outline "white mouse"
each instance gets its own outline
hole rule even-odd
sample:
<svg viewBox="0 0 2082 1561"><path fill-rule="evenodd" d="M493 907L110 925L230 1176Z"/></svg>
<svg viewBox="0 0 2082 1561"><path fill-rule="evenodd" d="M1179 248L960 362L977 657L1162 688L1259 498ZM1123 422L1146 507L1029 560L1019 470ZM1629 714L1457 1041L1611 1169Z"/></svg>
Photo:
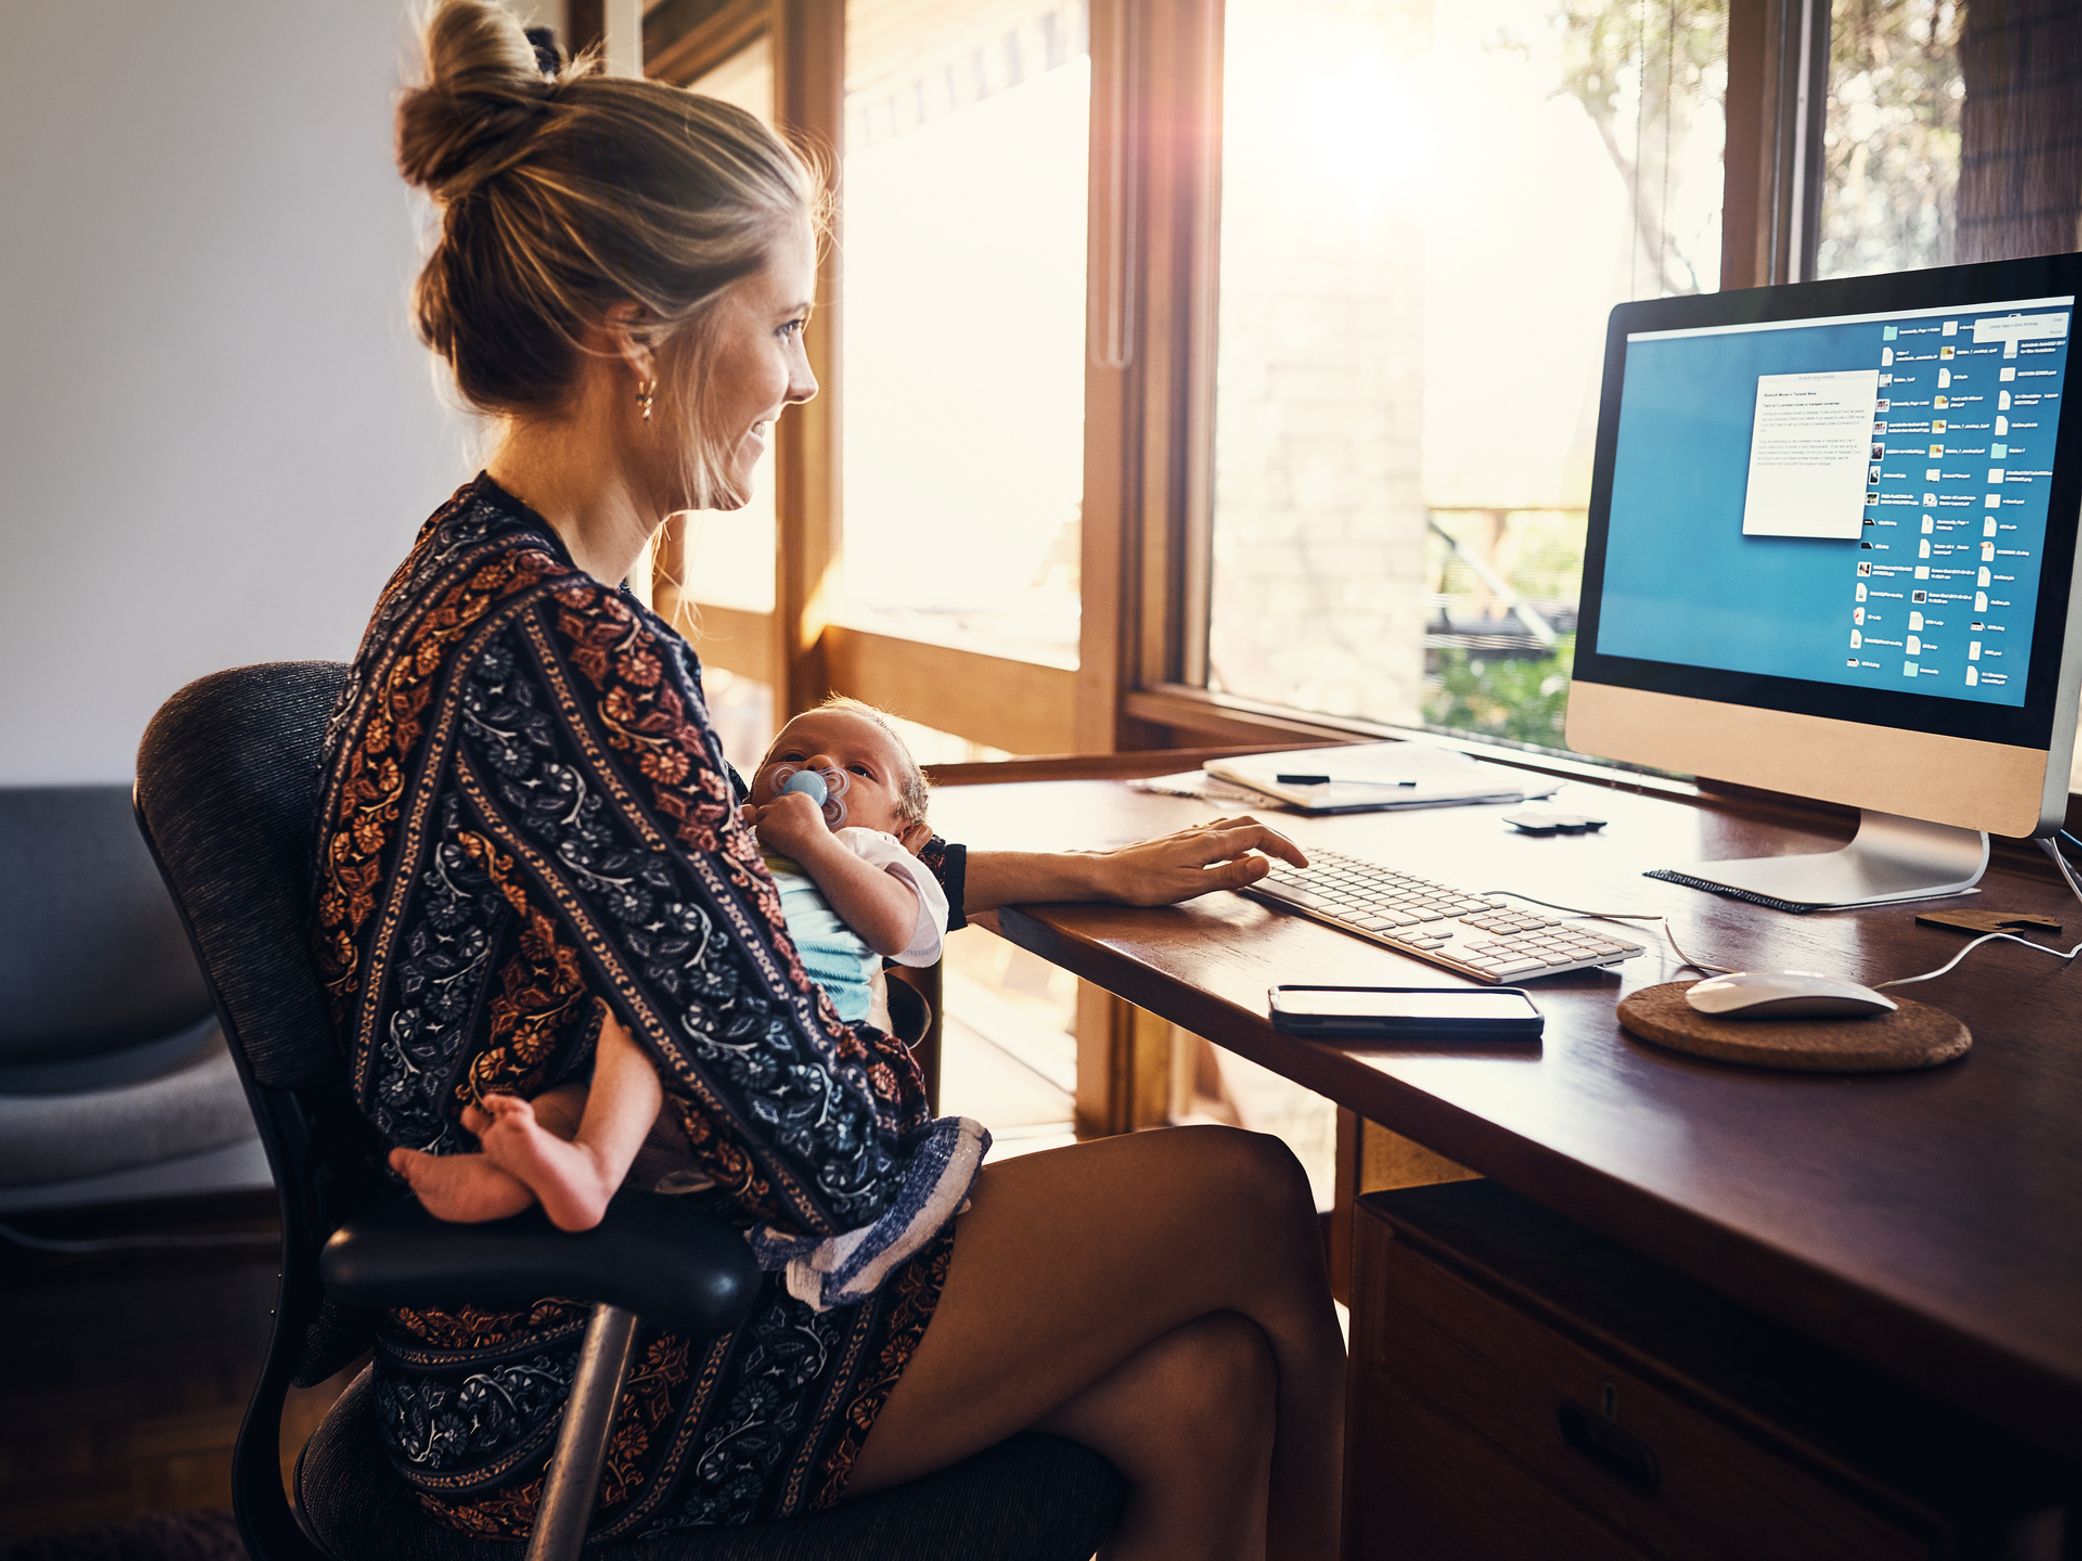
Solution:
<svg viewBox="0 0 2082 1561"><path fill-rule="evenodd" d="M1695 983L1684 993L1689 1006L1702 1013L1724 1019L1860 1018L1897 1010L1896 1002L1867 986L1810 972L1784 971L1746 971L1718 976Z"/></svg>

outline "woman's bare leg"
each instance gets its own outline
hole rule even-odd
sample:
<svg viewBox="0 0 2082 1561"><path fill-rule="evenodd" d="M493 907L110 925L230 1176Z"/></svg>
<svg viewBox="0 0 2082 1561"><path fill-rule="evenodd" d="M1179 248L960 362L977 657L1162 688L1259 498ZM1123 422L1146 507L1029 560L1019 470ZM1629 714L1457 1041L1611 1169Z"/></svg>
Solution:
<svg viewBox="0 0 2082 1561"><path fill-rule="evenodd" d="M1108 1457L1129 1481L1132 1490L1120 1521L1105 1542L1101 1561L1175 1561L1182 1556L1217 1561L1261 1561L1266 1553L1268 1483L1275 1409L1276 1370L1269 1345L1257 1326L1234 1312L1217 1312L1165 1334L1038 1423L1036 1428L1081 1442Z"/></svg>
<svg viewBox="0 0 2082 1561"><path fill-rule="evenodd" d="M1260 1329L1275 1363L1274 1422L1268 1486L1269 1556L1327 1561L1336 1554L1342 1471L1344 1357L1306 1177L1285 1147L1269 1137L1218 1127L1189 1127L1126 1135L986 1165L961 1220L941 1304L860 1455L849 1490L870 1490L935 1470L1057 1414L1165 1335L1217 1312L1235 1312ZM1129 1439L1146 1432L1104 1392L1080 1406L1094 1439L1108 1426Z"/></svg>

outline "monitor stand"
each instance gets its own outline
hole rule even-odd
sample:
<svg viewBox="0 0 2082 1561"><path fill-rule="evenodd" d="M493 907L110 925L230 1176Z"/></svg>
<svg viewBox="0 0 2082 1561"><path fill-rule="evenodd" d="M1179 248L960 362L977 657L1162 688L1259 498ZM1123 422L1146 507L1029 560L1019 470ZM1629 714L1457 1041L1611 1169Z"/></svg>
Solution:
<svg viewBox="0 0 2082 1561"><path fill-rule="evenodd" d="M1692 863L1673 870L1674 875L1705 887L1806 907L1837 909L1938 897L1971 891L1985 871L1990 855L1986 833L1866 810L1853 841L1839 850L1826 853Z"/></svg>

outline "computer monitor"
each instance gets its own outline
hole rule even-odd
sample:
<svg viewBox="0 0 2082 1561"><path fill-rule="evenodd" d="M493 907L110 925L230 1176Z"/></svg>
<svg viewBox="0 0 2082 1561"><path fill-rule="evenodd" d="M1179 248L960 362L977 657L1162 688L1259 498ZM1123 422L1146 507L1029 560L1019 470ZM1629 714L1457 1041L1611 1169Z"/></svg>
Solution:
<svg viewBox="0 0 2082 1561"><path fill-rule="evenodd" d="M2057 829L2066 811L2081 662L2075 564L2082 500L2082 419L2062 414L2082 256L2068 255L1625 304L1610 317L1567 739L1580 752L1859 807L1864 817L1850 847L1821 855L1675 865L1661 876L1799 908L1888 902L1970 890L1986 868L1988 832L2024 837Z"/></svg>

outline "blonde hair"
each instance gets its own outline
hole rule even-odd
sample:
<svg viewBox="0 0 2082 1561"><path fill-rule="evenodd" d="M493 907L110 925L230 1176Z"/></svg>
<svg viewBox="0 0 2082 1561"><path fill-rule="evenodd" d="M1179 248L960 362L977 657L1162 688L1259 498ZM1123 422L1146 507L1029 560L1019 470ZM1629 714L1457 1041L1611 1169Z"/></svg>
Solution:
<svg viewBox="0 0 2082 1561"><path fill-rule="evenodd" d="M437 0L424 21L425 79L404 93L397 110L397 161L406 181L426 190L442 210L442 230L414 288L414 314L421 339L450 365L462 397L484 412L526 417L560 410L576 381L587 333L616 306L633 300L660 364L657 414L688 433L688 491L699 508L722 495L727 449L703 416L709 321L726 288L761 269L779 244L802 231L821 238L828 225L829 198L822 172L744 109L661 83L609 76L591 54L562 67L543 63L515 17L494 0Z"/></svg>

